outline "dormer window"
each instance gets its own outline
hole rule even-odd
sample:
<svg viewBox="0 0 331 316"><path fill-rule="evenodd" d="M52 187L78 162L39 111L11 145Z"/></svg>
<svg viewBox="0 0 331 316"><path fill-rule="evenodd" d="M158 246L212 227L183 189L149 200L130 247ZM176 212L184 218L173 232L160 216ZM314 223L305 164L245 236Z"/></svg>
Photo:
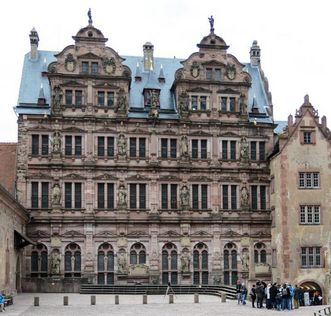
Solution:
<svg viewBox="0 0 331 316"><path fill-rule="evenodd" d="M144 105L147 106L154 107L158 107L160 104L160 99L159 101L160 93L158 90L152 89L145 89L144 92Z"/></svg>
<svg viewBox="0 0 331 316"><path fill-rule="evenodd" d="M91 73L93 74L97 74L98 72L98 63L96 62L92 62L91 67Z"/></svg>
<svg viewBox="0 0 331 316"><path fill-rule="evenodd" d="M220 81L221 79L221 69L215 69L215 80Z"/></svg>
<svg viewBox="0 0 331 316"><path fill-rule="evenodd" d="M212 80L212 68L206 68L206 80Z"/></svg>
<svg viewBox="0 0 331 316"><path fill-rule="evenodd" d="M88 73L89 71L89 63L87 62L82 62L82 73Z"/></svg>

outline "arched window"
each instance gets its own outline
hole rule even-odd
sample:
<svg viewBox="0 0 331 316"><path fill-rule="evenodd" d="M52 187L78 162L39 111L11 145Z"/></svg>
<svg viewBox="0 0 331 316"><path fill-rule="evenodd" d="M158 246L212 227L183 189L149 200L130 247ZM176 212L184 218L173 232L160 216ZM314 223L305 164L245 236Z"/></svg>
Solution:
<svg viewBox="0 0 331 316"><path fill-rule="evenodd" d="M98 251L98 284L114 284L114 251L112 246L108 243L104 243L99 246Z"/></svg>
<svg viewBox="0 0 331 316"><path fill-rule="evenodd" d="M235 285L237 281L238 276L237 267L237 248L235 244L231 243L227 243L224 247L223 255L224 261L224 268L223 266L224 272L224 284L229 285Z"/></svg>
<svg viewBox="0 0 331 316"><path fill-rule="evenodd" d="M263 243L259 242L255 244L254 249L254 262L257 263L266 263L267 261L266 245Z"/></svg>
<svg viewBox="0 0 331 316"><path fill-rule="evenodd" d="M130 264L134 265L135 264L146 264L146 250L144 245L140 243L136 243L132 245L130 251Z"/></svg>
<svg viewBox="0 0 331 316"><path fill-rule="evenodd" d="M65 277L80 277L81 275L81 250L79 246L75 243L71 243L65 247Z"/></svg>
<svg viewBox="0 0 331 316"><path fill-rule="evenodd" d="M172 243L168 243L163 246L162 251L162 284L168 284L168 282L171 282L171 284L177 284L178 282L178 264L177 247Z"/></svg>
<svg viewBox="0 0 331 316"><path fill-rule="evenodd" d="M31 277L47 277L48 273L48 254L47 247L43 244L38 244L32 247L31 256Z"/></svg>
<svg viewBox="0 0 331 316"><path fill-rule="evenodd" d="M209 278L208 269L208 250L207 246L203 243L199 243L194 246L193 253L193 283L196 284L208 284L208 276Z"/></svg>

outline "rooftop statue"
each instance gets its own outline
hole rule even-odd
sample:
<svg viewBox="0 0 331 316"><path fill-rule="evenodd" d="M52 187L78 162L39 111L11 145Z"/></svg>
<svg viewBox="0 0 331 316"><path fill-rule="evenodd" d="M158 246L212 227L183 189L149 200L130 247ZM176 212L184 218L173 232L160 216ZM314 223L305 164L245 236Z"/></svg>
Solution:
<svg viewBox="0 0 331 316"><path fill-rule="evenodd" d="M92 18L91 9L90 7L87 14L89 19L88 22L90 25L93 23Z"/></svg>
<svg viewBox="0 0 331 316"><path fill-rule="evenodd" d="M208 18L210 25L210 31L213 32L214 32L214 19L212 15Z"/></svg>

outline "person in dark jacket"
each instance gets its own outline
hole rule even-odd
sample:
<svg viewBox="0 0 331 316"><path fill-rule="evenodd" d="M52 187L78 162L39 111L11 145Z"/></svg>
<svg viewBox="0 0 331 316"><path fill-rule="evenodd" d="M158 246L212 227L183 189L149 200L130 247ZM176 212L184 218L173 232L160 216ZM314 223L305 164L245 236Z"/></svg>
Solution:
<svg viewBox="0 0 331 316"><path fill-rule="evenodd" d="M270 289L270 300L272 307L270 308L275 308L276 310L276 304L277 288L277 284L275 283L273 284L272 285Z"/></svg>
<svg viewBox="0 0 331 316"><path fill-rule="evenodd" d="M265 294L265 290L263 285L259 282L258 281L256 288L257 304L257 308L263 308L263 301Z"/></svg>
<svg viewBox="0 0 331 316"><path fill-rule="evenodd" d="M252 303L252 307L255 308L256 293L256 289L254 284L253 283L250 293L250 295Z"/></svg>

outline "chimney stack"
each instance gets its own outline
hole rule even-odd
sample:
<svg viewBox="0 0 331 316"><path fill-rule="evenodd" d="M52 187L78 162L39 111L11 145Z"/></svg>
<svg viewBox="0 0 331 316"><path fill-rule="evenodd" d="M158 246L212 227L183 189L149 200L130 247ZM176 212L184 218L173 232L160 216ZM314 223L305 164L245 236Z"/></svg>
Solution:
<svg viewBox="0 0 331 316"><path fill-rule="evenodd" d="M144 63L144 71L149 71L154 69L154 64L153 53L154 47L152 43L148 42L147 42L143 45Z"/></svg>
<svg viewBox="0 0 331 316"><path fill-rule="evenodd" d="M30 60L34 60L34 61L38 60L38 51L39 37L37 31L33 28L30 33L29 38L30 36L30 48L31 46L30 53Z"/></svg>

